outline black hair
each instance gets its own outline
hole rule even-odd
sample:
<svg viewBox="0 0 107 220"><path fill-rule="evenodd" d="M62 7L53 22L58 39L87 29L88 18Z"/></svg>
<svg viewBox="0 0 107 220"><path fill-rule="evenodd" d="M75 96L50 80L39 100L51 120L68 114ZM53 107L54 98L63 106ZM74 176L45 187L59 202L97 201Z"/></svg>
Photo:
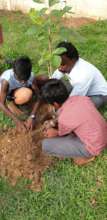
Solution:
<svg viewBox="0 0 107 220"><path fill-rule="evenodd" d="M13 70L15 74L19 80L28 80L31 74L32 66L32 64L30 58L26 56L21 56L23 57L20 57L14 61L13 66Z"/></svg>
<svg viewBox="0 0 107 220"><path fill-rule="evenodd" d="M48 102L46 103L53 104L55 102L57 102L59 104L63 104L66 100L68 98L69 94L66 87L65 86L61 80L55 79L51 79L42 87L42 91L41 92L43 101Z"/></svg>
<svg viewBox="0 0 107 220"><path fill-rule="evenodd" d="M79 56L79 54L75 46L71 43L66 41L64 41L60 42L57 46L57 48L65 48L66 50L66 51L60 54L60 56L65 55L70 59L73 59L78 60Z"/></svg>

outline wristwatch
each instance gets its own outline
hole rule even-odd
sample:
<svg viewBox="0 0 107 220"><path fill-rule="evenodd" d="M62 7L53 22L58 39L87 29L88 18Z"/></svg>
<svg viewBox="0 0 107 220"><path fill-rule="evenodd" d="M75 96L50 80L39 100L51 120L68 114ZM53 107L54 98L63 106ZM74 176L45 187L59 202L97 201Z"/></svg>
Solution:
<svg viewBox="0 0 107 220"><path fill-rule="evenodd" d="M30 117L31 119L35 119L36 118L35 114L31 114Z"/></svg>

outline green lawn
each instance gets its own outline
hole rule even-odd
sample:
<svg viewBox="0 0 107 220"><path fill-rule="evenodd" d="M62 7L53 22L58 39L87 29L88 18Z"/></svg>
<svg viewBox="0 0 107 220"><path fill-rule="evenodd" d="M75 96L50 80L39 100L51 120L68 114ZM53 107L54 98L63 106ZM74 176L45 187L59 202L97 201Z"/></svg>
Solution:
<svg viewBox="0 0 107 220"><path fill-rule="evenodd" d="M24 180L14 188L7 183L5 179L0 179L0 220L107 220L107 150L101 155L95 161L88 166L82 168L73 165L70 160L58 161L56 165L45 172L43 178L44 184L42 192L32 192L24 188L25 180ZM34 70L36 65L35 59L36 55L36 42L29 36L25 34L27 30L32 24L28 17L25 17L19 13L0 13L0 23L2 23L4 32L4 43L0 50L0 54L7 58L13 58L21 54L28 54L32 58L34 65ZM90 24L79 29L79 33L81 34L81 39L77 40L71 36L71 40L75 43L79 50L81 56L85 58L97 66L107 78L107 21L100 21L95 24ZM5 117L0 112L0 126L10 125L10 120ZM2 65L1 68L6 69L7 65ZM106 109L103 110L106 117Z"/></svg>

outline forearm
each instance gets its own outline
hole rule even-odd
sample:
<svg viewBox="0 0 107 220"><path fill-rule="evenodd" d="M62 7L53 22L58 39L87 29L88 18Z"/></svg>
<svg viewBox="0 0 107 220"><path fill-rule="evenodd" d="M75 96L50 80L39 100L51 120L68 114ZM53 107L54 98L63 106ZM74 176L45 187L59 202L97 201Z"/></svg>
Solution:
<svg viewBox="0 0 107 220"><path fill-rule="evenodd" d="M0 100L0 109L9 117L16 123L18 121L19 121L15 115L11 112L7 105L6 101L9 87L9 83L5 80L3 80L1 85Z"/></svg>
<svg viewBox="0 0 107 220"><path fill-rule="evenodd" d="M41 101L37 101L34 105L32 111L31 110L31 115L36 115L37 111L39 108L41 104Z"/></svg>
<svg viewBox="0 0 107 220"><path fill-rule="evenodd" d="M0 109L9 117L16 123L18 120L16 116L10 111L6 105L1 102L0 103Z"/></svg>

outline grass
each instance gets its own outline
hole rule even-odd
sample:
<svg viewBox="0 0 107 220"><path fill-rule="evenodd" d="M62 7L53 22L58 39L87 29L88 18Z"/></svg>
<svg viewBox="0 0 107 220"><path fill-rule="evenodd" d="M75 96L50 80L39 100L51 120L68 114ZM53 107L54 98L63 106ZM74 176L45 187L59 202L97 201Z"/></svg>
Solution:
<svg viewBox="0 0 107 220"><path fill-rule="evenodd" d="M95 161L88 166L84 167L78 167L73 165L70 160L66 159L63 161L58 161L55 166L46 171L43 177L44 186L42 192L33 192L25 189L25 180L23 180L14 187L10 186L6 179L0 178L0 220L81 220L107 220L107 154L106 149ZM36 58L36 48L37 46L35 41L25 34L27 30L32 24L28 17L24 16L19 13L8 13L4 12L0 14L0 23L2 23L4 32L4 44L0 49L0 53L5 57L15 57L21 54L28 54L35 62ZM73 39L73 41L79 49L80 55L88 60L97 66L107 78L107 21L101 21L88 25L78 29L82 37L82 41L78 41L77 39ZM0 112L0 126L9 126L11 121ZM4 64L3 69L7 68ZM36 65L34 61L34 70ZM106 109L104 109L104 113L106 114Z"/></svg>

